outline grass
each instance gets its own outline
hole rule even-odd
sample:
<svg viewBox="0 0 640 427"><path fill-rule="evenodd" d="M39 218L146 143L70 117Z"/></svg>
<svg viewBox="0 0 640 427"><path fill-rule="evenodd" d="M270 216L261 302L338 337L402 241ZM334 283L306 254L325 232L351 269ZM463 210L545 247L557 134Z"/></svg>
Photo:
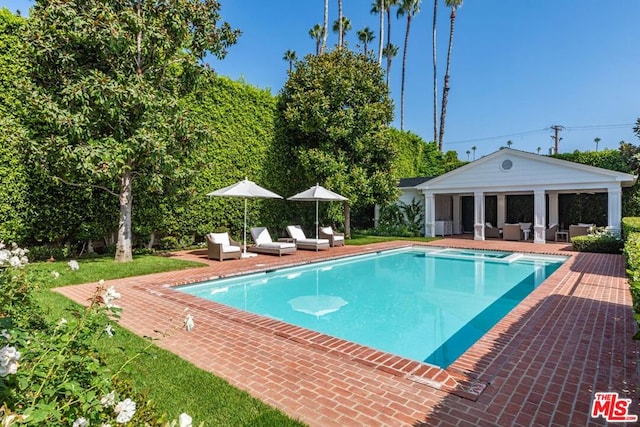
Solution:
<svg viewBox="0 0 640 427"><path fill-rule="evenodd" d="M114 338L103 336L97 343L108 367L115 372L126 362L133 358L122 375L150 400L158 411L158 416L165 415L167 420L177 419L182 412L188 413L194 420L194 426L203 422L207 426L305 426L290 417L231 385L224 380L198 368L175 355L154 345L149 347L150 342L116 325ZM78 260L81 269L72 272L66 262L38 263L28 265L29 272L41 277L44 282L43 288L35 294L35 298L52 322L57 322L60 318L72 316L79 308L77 304L47 288L83 283L96 282L102 279L114 279L158 272L197 267L203 264L153 256L135 257L134 262L126 264L117 263L110 258L97 258ZM53 278L52 270L61 274L58 279Z"/></svg>
<svg viewBox="0 0 640 427"><path fill-rule="evenodd" d="M345 239L345 244L350 245L364 245L368 244L402 240L403 241L409 241L428 242L441 239L440 238L418 237L405 237L383 236L361 235L352 235L350 239Z"/></svg>
<svg viewBox="0 0 640 427"><path fill-rule="evenodd" d="M169 257L146 255L134 256L133 262L127 263L114 262L113 257L99 257L78 260L81 269L75 271L71 270L66 261L42 262L27 265L28 271L40 276L47 287L65 286L92 282L96 282L101 279L108 280L169 271L181 270L205 266L205 264L196 262L173 259ZM53 271L60 273L58 279L53 278Z"/></svg>

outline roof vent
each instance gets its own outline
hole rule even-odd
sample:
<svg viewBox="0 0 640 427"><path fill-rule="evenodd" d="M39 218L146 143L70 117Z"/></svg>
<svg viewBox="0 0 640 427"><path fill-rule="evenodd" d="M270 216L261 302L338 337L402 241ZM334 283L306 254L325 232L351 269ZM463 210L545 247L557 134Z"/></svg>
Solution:
<svg viewBox="0 0 640 427"><path fill-rule="evenodd" d="M500 165L500 169L503 171L508 171L513 167L513 163L511 160L507 159L503 161L502 162Z"/></svg>

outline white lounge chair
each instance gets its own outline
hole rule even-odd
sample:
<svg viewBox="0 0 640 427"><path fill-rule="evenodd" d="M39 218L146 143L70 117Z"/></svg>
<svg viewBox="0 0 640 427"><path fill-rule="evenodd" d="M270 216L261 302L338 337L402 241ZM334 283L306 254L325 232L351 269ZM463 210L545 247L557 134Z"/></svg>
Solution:
<svg viewBox="0 0 640 427"><path fill-rule="evenodd" d="M294 241L296 246L298 249L313 250L317 251L320 250L329 249L330 245L329 239L321 239L307 238L304 233L304 232L300 226L293 226L291 225L286 227L287 232L290 238Z"/></svg>
<svg viewBox="0 0 640 427"><path fill-rule="evenodd" d="M289 242L274 242L269 233L266 227L255 227L250 230L254 242L254 246L250 246L247 250L251 252L258 253L276 255L280 256L284 254L290 254L296 252L296 244Z"/></svg>

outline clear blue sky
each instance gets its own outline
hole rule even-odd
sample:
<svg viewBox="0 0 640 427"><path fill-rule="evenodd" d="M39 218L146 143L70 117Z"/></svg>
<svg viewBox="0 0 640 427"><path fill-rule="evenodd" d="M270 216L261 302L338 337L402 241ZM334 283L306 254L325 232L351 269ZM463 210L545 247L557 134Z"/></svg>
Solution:
<svg viewBox="0 0 640 427"><path fill-rule="evenodd" d="M514 148L535 152L539 146L545 154L552 144L550 125L562 125L560 151L594 150L594 137L601 137L600 148L616 148L621 140L635 144L640 142L631 129L640 115L640 57L637 53L640 40L640 1L621 2L596 0L514 0L509 2L493 0L468 0L457 12L451 69L451 83L444 148L458 151L461 159L467 159L466 151L477 146L476 156L488 155L512 139ZM295 50L299 58L315 51L315 42L308 36L308 30L323 19L323 0L222 0L222 17L244 33L237 44L231 48L225 61L211 61L218 73L278 92L286 81L288 64L281 58L287 49ZM412 23L407 61L405 112L405 128L428 140L432 139L432 89L431 34L433 2L426 0ZM350 19L354 29L346 36L350 47L357 48L356 30L368 26L378 34L378 17L370 14L372 0L343 0L344 15ZM401 49L391 68L391 93L396 105L394 124L399 127L401 56L406 19L396 19L394 14L392 22L392 41ZM438 17L438 43L439 95L445 66L449 26L449 9L440 1ZM0 0L0 6L26 11L33 2L29 0ZM337 0L330 0L330 21L337 19ZM331 47L337 42L337 36L331 32L327 41Z"/></svg>

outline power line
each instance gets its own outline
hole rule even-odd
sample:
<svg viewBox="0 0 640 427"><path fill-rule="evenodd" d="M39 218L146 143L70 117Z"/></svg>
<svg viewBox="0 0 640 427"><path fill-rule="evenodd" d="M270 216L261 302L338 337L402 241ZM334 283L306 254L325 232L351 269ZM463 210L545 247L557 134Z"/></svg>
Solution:
<svg viewBox="0 0 640 427"><path fill-rule="evenodd" d="M447 142L447 144L463 144L467 143L487 141L503 139L529 135L542 134L547 132L553 129L553 127L549 127L541 129L495 136L477 138ZM596 125L574 126L564 126L563 129L567 131L576 131L600 129L610 129L631 127L635 124L611 124L609 125Z"/></svg>

